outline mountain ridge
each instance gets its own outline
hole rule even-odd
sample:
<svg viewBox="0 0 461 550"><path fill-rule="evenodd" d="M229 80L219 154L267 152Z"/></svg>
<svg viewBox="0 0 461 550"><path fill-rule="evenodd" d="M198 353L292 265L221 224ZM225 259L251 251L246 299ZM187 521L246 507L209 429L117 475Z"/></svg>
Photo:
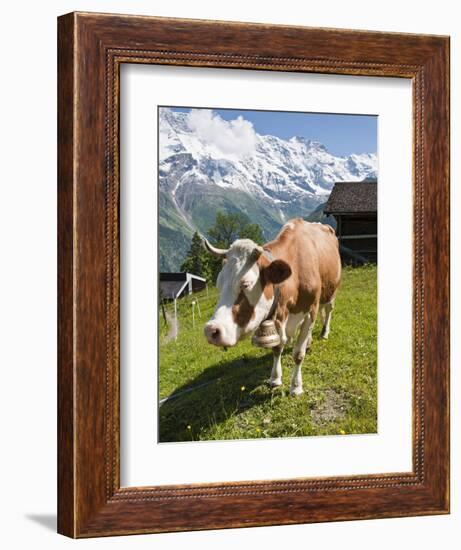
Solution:
<svg viewBox="0 0 461 550"><path fill-rule="evenodd" d="M177 271L185 254L193 231L198 230L206 235L213 222L217 211L245 213L253 222L260 224L266 239L272 238L287 219L296 216L306 217L327 199L335 181L360 181L377 177L377 156L371 153L353 154L346 156L333 156L321 142L300 136L294 136L287 140L275 136L257 134L250 123L241 117L233 121L225 121L210 110L173 111L169 108L159 108L159 184L160 216L159 222L160 266L161 271Z"/></svg>

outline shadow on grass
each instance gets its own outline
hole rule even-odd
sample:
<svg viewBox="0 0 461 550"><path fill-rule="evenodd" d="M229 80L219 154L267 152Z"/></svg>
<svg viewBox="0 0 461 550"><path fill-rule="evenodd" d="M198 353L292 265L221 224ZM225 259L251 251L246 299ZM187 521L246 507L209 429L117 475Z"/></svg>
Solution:
<svg viewBox="0 0 461 550"><path fill-rule="evenodd" d="M229 418L249 409L271 398L272 390L264 383L269 377L272 364L272 351L259 357L248 357L244 355L240 358L225 362L218 363L208 368L186 384L177 388L161 406L159 410L159 442L172 442L210 439L205 434L209 428L215 427L224 422Z"/></svg>

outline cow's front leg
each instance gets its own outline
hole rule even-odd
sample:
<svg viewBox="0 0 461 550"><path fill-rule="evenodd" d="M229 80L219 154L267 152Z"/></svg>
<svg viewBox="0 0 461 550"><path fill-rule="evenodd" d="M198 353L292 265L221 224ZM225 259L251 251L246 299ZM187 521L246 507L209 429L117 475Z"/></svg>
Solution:
<svg viewBox="0 0 461 550"><path fill-rule="evenodd" d="M312 343L312 334L315 318L312 313L308 313L302 323L296 343L293 350L293 358L295 365L292 375L290 393L293 396L297 396L303 394L303 388L301 367L304 359L307 347Z"/></svg>
<svg viewBox="0 0 461 550"><path fill-rule="evenodd" d="M278 387L282 385L282 373L281 358L283 350L283 346L281 345L273 348L273 365L270 378L268 381L269 386L274 387Z"/></svg>

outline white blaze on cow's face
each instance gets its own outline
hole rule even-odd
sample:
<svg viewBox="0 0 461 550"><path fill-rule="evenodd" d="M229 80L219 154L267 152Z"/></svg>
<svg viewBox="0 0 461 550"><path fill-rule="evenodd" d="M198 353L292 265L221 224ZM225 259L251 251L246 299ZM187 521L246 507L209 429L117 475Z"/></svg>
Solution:
<svg viewBox="0 0 461 550"><path fill-rule="evenodd" d="M260 268L257 261L263 251L259 246L249 239L241 239L235 241L225 255L225 260L221 271L218 276L217 283L218 290L220 291L219 302L211 319L205 326L205 334L209 343L220 346L233 346L244 336L257 328L268 313L272 304L273 298L268 299L264 296L260 275Z"/></svg>
<svg viewBox="0 0 461 550"><path fill-rule="evenodd" d="M205 335L209 343L220 346L227 347L234 346L242 338L255 330L268 315L273 302L273 294L272 287L264 293L263 282L261 275L262 266L258 261L264 250L249 239L241 239L235 241L227 251L219 251L206 243L209 250L216 255L221 255L225 260L217 281L217 286L220 293L219 301L213 316L205 326ZM288 276L291 272L287 264L285 264Z"/></svg>

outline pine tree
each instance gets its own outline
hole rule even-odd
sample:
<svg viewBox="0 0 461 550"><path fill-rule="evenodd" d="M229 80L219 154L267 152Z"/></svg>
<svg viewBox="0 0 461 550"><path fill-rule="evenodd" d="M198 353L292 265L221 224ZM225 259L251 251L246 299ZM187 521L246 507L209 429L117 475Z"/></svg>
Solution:
<svg viewBox="0 0 461 550"><path fill-rule="evenodd" d="M252 240L257 244L263 244L264 240L261 228L258 224L251 223L248 217L240 213L227 213L217 212L214 226L208 231L211 243L218 248L229 248L236 239L247 238ZM222 260L209 254L209 264L211 272L211 278L214 283L222 267Z"/></svg>
<svg viewBox="0 0 461 550"><path fill-rule="evenodd" d="M203 247L202 240L198 232L195 232L192 238L190 247L187 255L181 267L181 271L191 273L202 277L208 280L210 280L212 276L212 269L209 255Z"/></svg>
<svg viewBox="0 0 461 550"><path fill-rule="evenodd" d="M211 243L218 248L229 248L236 239L243 238L247 238L252 240L258 244L263 244L264 240L261 228L258 224L251 223L248 217L239 213L227 213L218 212L216 216L215 223L208 233ZM199 233L195 232L192 238L189 250L187 255L181 266L181 271L191 273L202 277L211 282L215 283L217 277L222 267L222 260L210 254L204 247Z"/></svg>
<svg viewBox="0 0 461 550"><path fill-rule="evenodd" d="M251 239L258 244L263 244L264 238L259 224L251 224L249 218L243 214L239 213L226 213L218 212L216 216L215 223L213 227L208 232L211 240L215 246L222 248L228 248L236 239L245 238Z"/></svg>

